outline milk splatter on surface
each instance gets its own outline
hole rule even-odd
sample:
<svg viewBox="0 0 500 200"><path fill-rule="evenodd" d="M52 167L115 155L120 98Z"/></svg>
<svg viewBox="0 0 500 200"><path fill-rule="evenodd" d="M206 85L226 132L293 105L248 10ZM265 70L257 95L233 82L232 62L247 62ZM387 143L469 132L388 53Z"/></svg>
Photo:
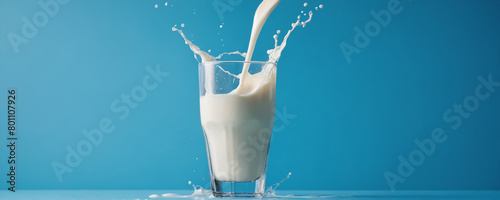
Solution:
<svg viewBox="0 0 500 200"><path fill-rule="evenodd" d="M292 174L290 171L287 176L282 180L266 188L263 197L243 198L246 199L260 199L264 198L269 199L303 199L320 198L343 197L352 197L352 195L294 195L290 194L286 195L280 195L276 193L278 188L282 183L290 178ZM176 198L176 199L180 198L185 199L187 198L200 200L205 199L213 199L215 198L212 193L211 189L206 189L198 185L192 185L193 193L185 195L173 193L165 193L161 195L155 194L148 196L152 199L161 198ZM241 199L240 197L236 199ZM228 198L223 198L226 199Z"/></svg>

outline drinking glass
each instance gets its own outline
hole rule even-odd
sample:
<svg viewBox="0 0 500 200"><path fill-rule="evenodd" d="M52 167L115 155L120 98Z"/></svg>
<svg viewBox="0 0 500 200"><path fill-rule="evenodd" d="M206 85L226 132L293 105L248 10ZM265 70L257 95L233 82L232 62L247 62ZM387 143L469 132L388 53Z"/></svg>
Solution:
<svg viewBox="0 0 500 200"><path fill-rule="evenodd" d="M201 121L205 138L210 172L212 192L215 197L260 197L264 194L268 155L272 129L274 124L275 112L276 64L268 62L251 62L226 61L222 62L204 62L199 64L200 104ZM246 73L242 85L241 80L243 73ZM247 72L242 71L247 68Z"/></svg>

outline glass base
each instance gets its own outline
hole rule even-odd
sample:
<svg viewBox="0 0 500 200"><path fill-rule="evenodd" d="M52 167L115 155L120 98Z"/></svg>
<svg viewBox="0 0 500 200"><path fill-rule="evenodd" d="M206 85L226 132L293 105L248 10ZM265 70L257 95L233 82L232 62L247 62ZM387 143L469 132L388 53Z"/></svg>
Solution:
<svg viewBox="0 0 500 200"><path fill-rule="evenodd" d="M226 182L215 179L212 182L212 190L214 197L262 197L264 193L265 187L265 178L264 176L252 182Z"/></svg>

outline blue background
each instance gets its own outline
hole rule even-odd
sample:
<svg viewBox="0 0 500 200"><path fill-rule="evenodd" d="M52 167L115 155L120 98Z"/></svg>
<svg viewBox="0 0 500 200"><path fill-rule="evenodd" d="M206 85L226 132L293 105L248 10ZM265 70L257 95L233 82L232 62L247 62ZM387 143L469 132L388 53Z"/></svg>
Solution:
<svg viewBox="0 0 500 200"><path fill-rule="evenodd" d="M281 185L281 189L306 190L391 189L383 174L387 172L398 174L399 156L409 159L410 152L419 149L413 140L431 138L434 128L441 128L448 137L444 143L436 144L435 152L425 157L422 164L414 167L414 172L395 185L395 189L500 189L500 87L495 91L454 130L454 122L445 122L442 114L474 93L480 76L500 82L500 1L445 0L435 1L401 1L402 12L392 15L390 23L379 32L359 54L352 54L350 64L338 46L343 42L354 45L355 26L362 28L374 19L369 11L387 9L389 0L323 1L307 1L310 6L303 8L304 1L286 0L281 2L264 27L253 60L265 60L267 56L264 52L273 47L272 34L281 29L281 38L302 9L305 13L321 3L325 8L314 12L312 23L293 32L278 65L277 110L295 116L282 120L278 117L274 127L285 127L273 134L268 169L267 185L279 182L291 171L292 177ZM234 5L224 0L170 0L166 8L163 1L142 0L128 1L72 1L59 5L59 11L31 38L15 52L7 36L11 32L22 36L23 16L31 22L34 14L43 11L36 0L0 0L0 145L0 188L7 188L7 118L7 89L17 88L17 189L189 189L188 181L205 187L210 183L204 140L199 118L197 61L182 39L171 27L183 23L185 34L204 50L212 49L213 54L246 49L254 12L260 1L232 1ZM65 163L66 147L76 148L77 144L86 139L81 130L97 129L102 118L112 119L115 128L112 133L104 134L102 143L94 148L71 173L65 173L61 182L55 174L51 164L55 162ZM147 97L121 121L120 114L111 110L111 104L123 94L129 94L148 75L146 65L170 73L155 89L147 92ZM220 16L213 6L213 2L223 2L229 9Z"/></svg>

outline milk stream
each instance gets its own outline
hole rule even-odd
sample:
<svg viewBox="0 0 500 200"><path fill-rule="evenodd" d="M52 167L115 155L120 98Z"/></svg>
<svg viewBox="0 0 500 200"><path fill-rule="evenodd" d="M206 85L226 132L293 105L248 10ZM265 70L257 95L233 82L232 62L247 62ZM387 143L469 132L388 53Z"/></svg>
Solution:
<svg viewBox="0 0 500 200"><path fill-rule="evenodd" d="M259 6L255 12L251 35L245 60L247 62L251 61L252 56L254 51L257 40L263 26L267 20L267 19L271 13L275 8L281 0L264 0ZM242 72L242 76L239 85L236 90L238 93L244 85L246 81L246 77L248 73L249 64L245 62Z"/></svg>

